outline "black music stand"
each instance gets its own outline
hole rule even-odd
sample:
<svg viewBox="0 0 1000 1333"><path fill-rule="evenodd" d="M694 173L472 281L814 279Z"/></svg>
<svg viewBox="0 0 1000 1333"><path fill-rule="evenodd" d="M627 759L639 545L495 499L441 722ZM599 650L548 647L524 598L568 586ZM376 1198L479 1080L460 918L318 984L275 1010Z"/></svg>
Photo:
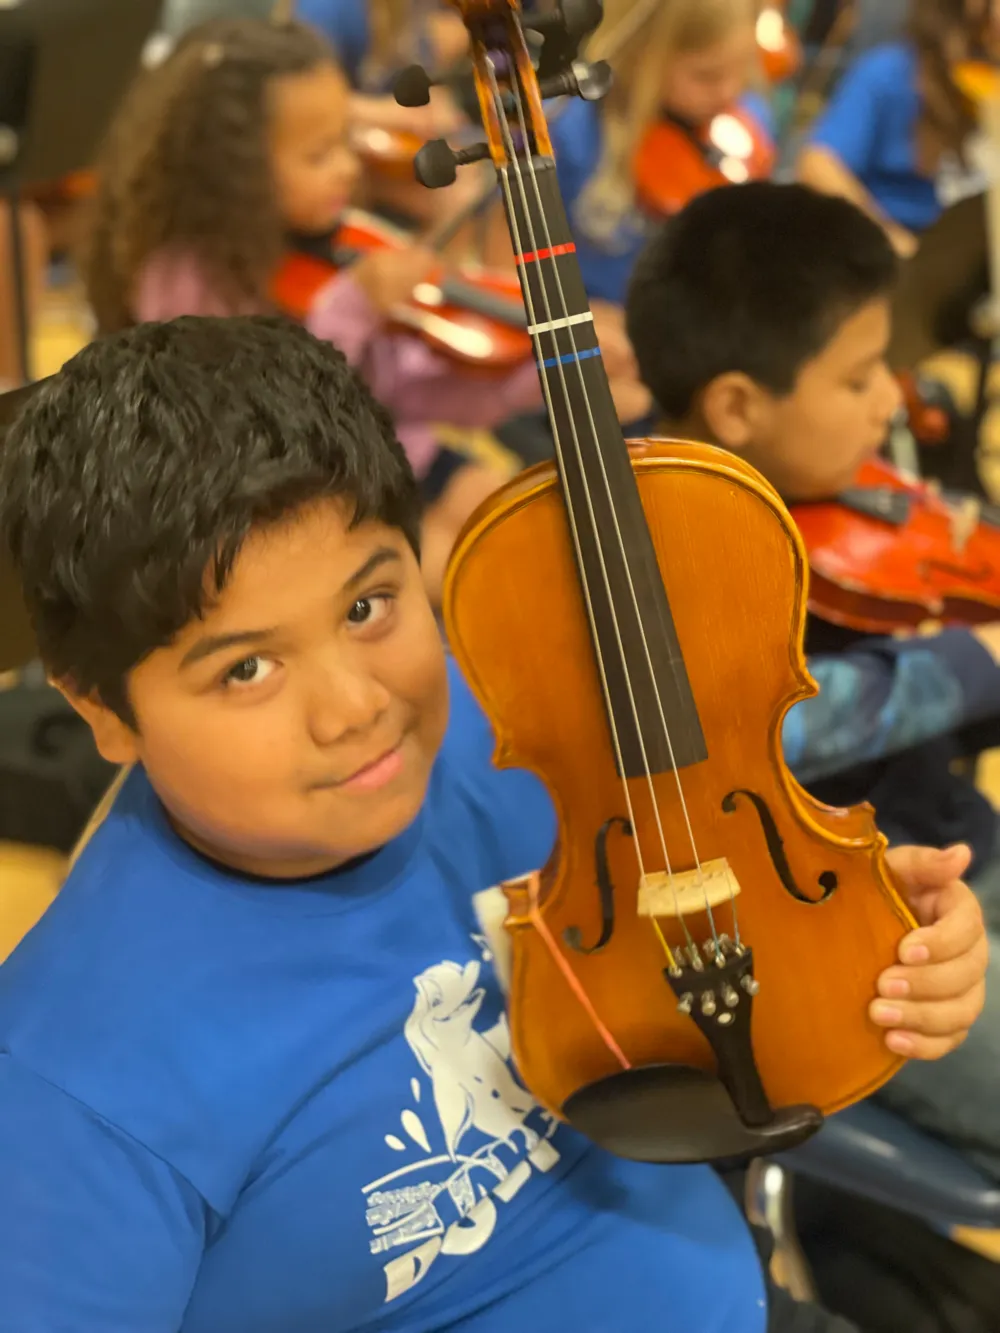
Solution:
<svg viewBox="0 0 1000 1333"><path fill-rule="evenodd" d="M13 7L0 7L0 193L9 201L17 329L24 381L30 380L29 326L24 266L24 246L19 207L21 193L28 187L49 183L91 165L100 140L124 90L138 68L141 52L158 19L162 0L13 0Z"/></svg>

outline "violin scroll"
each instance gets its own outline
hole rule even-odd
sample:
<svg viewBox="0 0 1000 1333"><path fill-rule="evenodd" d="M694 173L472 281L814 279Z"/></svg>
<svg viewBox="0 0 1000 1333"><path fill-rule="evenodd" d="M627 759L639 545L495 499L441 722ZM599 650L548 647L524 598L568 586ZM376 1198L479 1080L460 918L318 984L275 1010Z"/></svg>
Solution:
<svg viewBox="0 0 1000 1333"><path fill-rule="evenodd" d="M602 0L563 0L555 12L522 24L519 5L512 0L453 0L470 30L476 89L489 139L470 147L453 150L444 139L431 140L414 155L414 174L426 188L443 188L454 184L459 167L491 157L499 168L507 161L512 136L529 131L539 152L549 152L548 134L540 110L540 100L574 95L588 101L600 101L609 91L614 77L607 61L588 62L577 57L582 40L597 27L603 16ZM439 83L417 64L401 70L393 85L393 95L400 106L417 107L429 104L431 89ZM511 25L511 67L502 71L488 60L485 39L488 27L501 22ZM541 50L531 66L525 37L541 38ZM506 133L500 122L501 111L507 119Z"/></svg>

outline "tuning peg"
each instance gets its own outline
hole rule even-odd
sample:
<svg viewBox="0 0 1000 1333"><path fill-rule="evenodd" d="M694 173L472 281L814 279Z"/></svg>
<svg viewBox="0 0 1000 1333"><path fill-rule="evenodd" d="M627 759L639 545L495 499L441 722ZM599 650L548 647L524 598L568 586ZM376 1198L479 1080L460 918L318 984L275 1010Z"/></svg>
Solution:
<svg viewBox="0 0 1000 1333"><path fill-rule="evenodd" d="M571 66L561 74L545 80L540 85L540 91L543 99L567 95L579 96L586 101L599 101L609 92L613 81L613 73L608 61L599 61L591 63L582 60L573 62Z"/></svg>
<svg viewBox="0 0 1000 1333"><path fill-rule="evenodd" d="M416 178L425 187L434 189L452 185L456 181L458 167L488 158L490 154L489 145L485 142L454 151L444 138L428 141L414 156L414 170Z"/></svg>
<svg viewBox="0 0 1000 1333"><path fill-rule="evenodd" d="M394 98L399 105L406 107L418 107L427 105L430 100L430 90L435 84L422 66L414 64L402 69L394 79L392 89Z"/></svg>

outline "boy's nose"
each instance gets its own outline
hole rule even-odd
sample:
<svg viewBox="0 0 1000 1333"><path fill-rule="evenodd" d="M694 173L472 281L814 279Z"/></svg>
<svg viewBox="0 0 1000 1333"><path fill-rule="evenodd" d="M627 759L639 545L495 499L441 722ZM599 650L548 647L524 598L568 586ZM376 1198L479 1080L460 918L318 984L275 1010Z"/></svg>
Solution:
<svg viewBox="0 0 1000 1333"><path fill-rule="evenodd" d="M306 703L307 728L315 745L322 747L333 745L346 738L363 735L377 727L389 703L389 694L372 676L341 668L318 672L311 684Z"/></svg>

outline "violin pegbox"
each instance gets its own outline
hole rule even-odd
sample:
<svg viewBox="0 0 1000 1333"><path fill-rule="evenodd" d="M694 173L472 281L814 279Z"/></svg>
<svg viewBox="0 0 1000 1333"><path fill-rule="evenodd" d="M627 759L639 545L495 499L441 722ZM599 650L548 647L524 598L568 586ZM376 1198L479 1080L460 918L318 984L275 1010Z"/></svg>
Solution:
<svg viewBox="0 0 1000 1333"><path fill-rule="evenodd" d="M455 150L445 139L429 140L414 156L414 174L426 188L443 188L455 183L459 167L491 157L498 170L509 161L511 143L527 138L529 151L551 157L551 146L541 105L544 99L575 95L589 101L601 100L612 86L612 70L606 61L588 62L577 57L582 42L599 24L603 16L603 0L561 0L554 12L522 20L520 0L452 0L467 26L477 93L487 140ZM400 106L417 107L429 104L431 89L448 81L432 78L422 66L412 65L401 71L393 83L393 95Z"/></svg>

